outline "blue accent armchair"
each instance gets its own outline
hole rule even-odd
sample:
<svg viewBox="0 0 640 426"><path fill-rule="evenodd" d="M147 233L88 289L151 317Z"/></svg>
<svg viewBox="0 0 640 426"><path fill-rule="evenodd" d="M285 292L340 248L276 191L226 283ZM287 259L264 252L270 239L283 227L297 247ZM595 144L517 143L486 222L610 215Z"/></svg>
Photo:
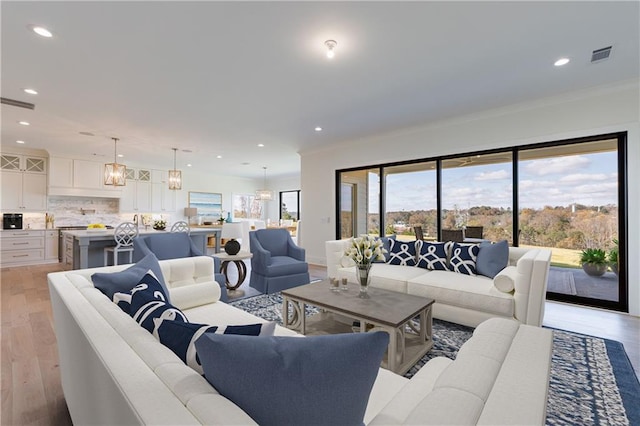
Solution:
<svg viewBox="0 0 640 426"><path fill-rule="evenodd" d="M268 294L305 284L310 282L308 266L305 260L305 250L295 245L288 231L284 229L262 229L250 232L250 250L253 255L251 262L251 268L250 286L263 293Z"/></svg>
<svg viewBox="0 0 640 426"><path fill-rule="evenodd" d="M141 235L133 239L134 255L134 262L138 261L150 253L154 253L158 260L162 260L205 255L198 248L188 234L183 232L173 232L171 233L161 233L145 235ZM220 300L224 302L228 301L225 276L220 271L221 264L219 259L214 257L214 275L215 281L221 286L221 296Z"/></svg>

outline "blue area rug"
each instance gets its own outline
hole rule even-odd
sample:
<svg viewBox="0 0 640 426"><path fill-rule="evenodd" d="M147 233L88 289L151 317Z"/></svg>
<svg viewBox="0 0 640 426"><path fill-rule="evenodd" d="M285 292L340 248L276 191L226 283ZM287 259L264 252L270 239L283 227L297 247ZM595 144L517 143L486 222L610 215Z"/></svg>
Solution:
<svg viewBox="0 0 640 426"><path fill-rule="evenodd" d="M640 385L622 344L615 341L558 330L553 330L553 349L546 424L551 425L640 425ZM472 328L438 320L433 320L434 346L404 377L412 377L427 361L435 357L442 356L454 359L460 346L470 338L473 332ZM231 302L230 304L267 320L275 321L282 325L282 299L279 293L268 295L260 295ZM307 307L307 316L318 311L312 307Z"/></svg>

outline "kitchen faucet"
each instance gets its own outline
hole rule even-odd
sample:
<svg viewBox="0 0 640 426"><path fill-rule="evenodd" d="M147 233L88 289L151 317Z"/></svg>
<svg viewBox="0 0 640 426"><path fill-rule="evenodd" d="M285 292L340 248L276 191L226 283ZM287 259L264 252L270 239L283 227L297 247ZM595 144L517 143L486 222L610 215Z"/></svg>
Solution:
<svg viewBox="0 0 640 426"><path fill-rule="evenodd" d="M136 213L133 218L133 221L136 226L137 228L138 226L138 216Z"/></svg>

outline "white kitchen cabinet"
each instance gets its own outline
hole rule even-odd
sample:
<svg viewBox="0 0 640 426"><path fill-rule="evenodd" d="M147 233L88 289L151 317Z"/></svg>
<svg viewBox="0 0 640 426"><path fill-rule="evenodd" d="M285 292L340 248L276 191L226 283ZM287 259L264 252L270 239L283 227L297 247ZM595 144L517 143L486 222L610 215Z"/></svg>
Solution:
<svg viewBox="0 0 640 426"><path fill-rule="evenodd" d="M73 159L68 158L50 157L49 164L49 187L73 188L74 180L74 170Z"/></svg>
<svg viewBox="0 0 640 426"><path fill-rule="evenodd" d="M152 193L151 170L147 169L137 169L127 168L126 181L126 185L122 188L122 192L120 200L120 213L128 212L145 213L152 211Z"/></svg>
<svg viewBox="0 0 640 426"><path fill-rule="evenodd" d="M44 230L4 230L0 232L0 262L3 267L8 266L15 266L44 263Z"/></svg>
<svg viewBox="0 0 640 426"><path fill-rule="evenodd" d="M122 187L103 185L104 173L104 163L96 161L59 157L51 156L49 160L49 195L78 196L89 196L111 198L115 198L120 197Z"/></svg>
<svg viewBox="0 0 640 426"><path fill-rule="evenodd" d="M59 240L59 230L45 230L45 261L53 261L58 262Z"/></svg>
<svg viewBox="0 0 640 426"><path fill-rule="evenodd" d="M50 186L54 187L71 188L103 189L103 178L104 164L100 162L67 158L51 157L50 162Z"/></svg>
<svg viewBox="0 0 640 426"><path fill-rule="evenodd" d="M82 160L73 160L73 187L75 188L98 189L99 190L103 189L104 163Z"/></svg>
<svg viewBox="0 0 640 426"><path fill-rule="evenodd" d="M176 191L168 189L168 172L159 170L152 170L152 193L151 197L152 205L152 212L155 213L171 212L175 211Z"/></svg>
<svg viewBox="0 0 640 426"><path fill-rule="evenodd" d="M0 154L0 162L1 192L0 202L4 211L14 210L21 211L42 211L46 210L47 204L47 188L46 159L44 158L12 154Z"/></svg>

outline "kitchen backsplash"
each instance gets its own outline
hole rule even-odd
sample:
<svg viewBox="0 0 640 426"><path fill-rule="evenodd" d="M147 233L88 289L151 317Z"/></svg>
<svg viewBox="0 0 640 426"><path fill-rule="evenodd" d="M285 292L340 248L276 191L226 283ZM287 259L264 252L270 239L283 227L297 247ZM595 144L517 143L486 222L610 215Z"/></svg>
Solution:
<svg viewBox="0 0 640 426"><path fill-rule="evenodd" d="M96 198L53 196L48 198L48 203L49 209L47 213L54 216L54 227L69 226L83 226L92 223L103 223L107 225L115 226L124 221L132 221L135 213L119 214L119 200L112 198ZM24 213L23 220L23 228L41 229L45 228L45 213ZM169 214L154 214L154 218L160 219L161 217L171 223L173 217Z"/></svg>

